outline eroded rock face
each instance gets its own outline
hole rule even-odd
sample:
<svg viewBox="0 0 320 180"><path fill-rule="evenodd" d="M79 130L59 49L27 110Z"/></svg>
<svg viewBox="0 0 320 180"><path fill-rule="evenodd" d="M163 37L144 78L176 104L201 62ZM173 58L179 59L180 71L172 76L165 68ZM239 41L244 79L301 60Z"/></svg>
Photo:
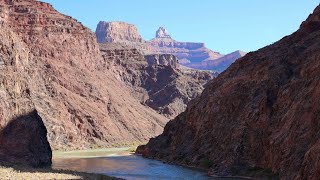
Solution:
<svg viewBox="0 0 320 180"><path fill-rule="evenodd" d="M99 43L113 42L118 43L122 43L128 46L133 46L138 49L142 52L147 55L152 54L170 54L174 55L179 59L179 63L187 67L202 70L211 70L221 72L223 71L238 59L247 53L240 51L236 51L232 53L225 55L219 53L206 48L204 43L184 42L180 42L175 40L171 37L169 33L164 27L160 27L156 32L155 38L151 39L150 41L146 41L142 39L137 29L134 25L123 22L105 22L101 21L98 25L96 31L96 36Z"/></svg>
<svg viewBox="0 0 320 180"><path fill-rule="evenodd" d="M108 22L100 21L98 25L96 31L96 33L97 39L99 43L114 42L143 42L142 38L138 32L137 28L134 25L122 22Z"/></svg>
<svg viewBox="0 0 320 180"><path fill-rule="evenodd" d="M249 54L237 61L218 77L211 82L199 98L189 103L186 111L167 124L163 134L152 140L145 146L138 147L138 151L147 157L160 159L172 162L209 168L211 173L217 175L227 175L242 174L253 169L269 169L278 174L281 179L318 179L320 174L319 156L320 152L319 144L320 140L319 105L320 92L319 88L320 60L319 46L320 34L320 8L319 6L298 31L274 44Z"/></svg>
<svg viewBox="0 0 320 180"><path fill-rule="evenodd" d="M32 56L28 48L14 32L8 27L1 24L0 37L0 100L0 163L29 165L37 167L47 166L51 165L51 159L52 155L50 146L47 140L47 132L41 118L34 109L36 109L32 101L31 92L31 88L29 84L35 74L33 70L30 69L33 63L31 62Z"/></svg>
<svg viewBox="0 0 320 180"><path fill-rule="evenodd" d="M163 27L160 27L156 32L156 38L170 38L171 40L171 37L167 30Z"/></svg>
<svg viewBox="0 0 320 180"><path fill-rule="evenodd" d="M149 42L151 49L150 51L155 54L172 54L178 57L179 61L184 59L188 61L193 63L200 62L207 59L216 59L223 56L219 53L213 51L206 48L204 43L182 42L175 41L175 40L171 38L171 37L165 28L161 27L157 30L156 35L156 37Z"/></svg>
<svg viewBox="0 0 320 180"><path fill-rule="evenodd" d="M3 59L5 71L0 71L1 92L0 96L7 98L0 102L0 125L4 128L8 121L17 115L23 115L35 108L41 117L48 131L48 139L53 149L79 149L126 145L145 141L149 138L161 133L168 118L160 115L155 111L143 105L131 95L131 90L122 84L111 70L108 70L93 33L88 29L72 18L61 14L55 10L48 4L33 0L6 1L2 0L0 4L0 15L2 24L10 28L10 31L16 35L17 43L13 47L11 39L7 44L10 49L4 49L3 52L9 54L9 60Z"/></svg>
<svg viewBox="0 0 320 180"><path fill-rule="evenodd" d="M170 66L174 68L177 68L178 64L178 60L176 56L169 54L156 54L154 55L146 55L145 58L147 61L149 65L161 65Z"/></svg>
<svg viewBox="0 0 320 180"><path fill-rule="evenodd" d="M110 41L99 41L101 37L113 36L113 32L105 30L100 23L97 28L96 34L98 42L105 42L100 44L106 64L109 70L113 71L117 78L122 81L132 89L132 93L141 103L150 107L166 117L173 118L180 113L184 111L188 102L199 95L203 89L203 85L218 74L208 71L198 71L179 65L178 59L175 55L175 49L182 50L184 55L189 56L189 52L194 50L198 52L199 48L205 48L203 43L189 43L177 42L171 38L166 29L162 27L156 33L156 38L151 41L138 41L128 38L124 41L119 41L116 39L110 39ZM125 23L121 23L121 29L127 29L135 26ZM129 32L120 30L121 36L126 37L130 36ZM200 53L203 56L209 56L208 54ZM168 55L163 50L164 49L168 50ZM106 35L101 36L102 33Z"/></svg>
<svg viewBox="0 0 320 180"><path fill-rule="evenodd" d="M37 111L33 111L29 113L13 119L6 125L6 127L0 130L0 162L3 163L29 165L35 167L41 167L50 166L52 162L52 155L51 148L47 139L47 131L40 116L38 115Z"/></svg>
<svg viewBox="0 0 320 180"><path fill-rule="evenodd" d="M179 60L186 59L191 62L200 62L207 59L216 59L223 56L220 53L210 50L205 47L204 43L180 42L173 40L167 30L163 27L161 27L157 30L155 38L149 41L143 41L135 26L127 23L121 22L100 22L97 27L96 34L99 43L112 42L118 42L125 43L128 45L132 45L138 48L146 54L172 54L176 56Z"/></svg>
<svg viewBox="0 0 320 180"><path fill-rule="evenodd" d="M214 70L219 72L223 72L226 69L233 63L238 59L239 59L247 54L247 53L240 51L235 51L235 52L228 54L216 59L208 59L203 61L199 63L189 63L187 62L188 65L187 66L192 68L206 70Z"/></svg>
<svg viewBox="0 0 320 180"><path fill-rule="evenodd" d="M145 56L134 46L129 46L122 43L106 43L104 44L100 44L101 51L105 60L108 69L112 71L120 81L131 90L132 95L143 104L170 118L174 118L178 114L184 111L188 102L199 95L202 91L204 86L214 75L210 72L193 70L181 68L175 56L171 55L149 55Z"/></svg>

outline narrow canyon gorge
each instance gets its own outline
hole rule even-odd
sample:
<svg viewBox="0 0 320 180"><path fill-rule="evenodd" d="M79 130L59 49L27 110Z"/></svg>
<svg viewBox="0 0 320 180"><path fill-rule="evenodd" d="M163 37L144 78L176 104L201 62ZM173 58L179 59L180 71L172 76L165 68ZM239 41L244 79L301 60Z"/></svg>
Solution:
<svg viewBox="0 0 320 180"><path fill-rule="evenodd" d="M240 50L225 54L209 49L203 42L185 42L176 40L165 27L159 27L151 40L144 39L135 25L126 22L114 21L107 22L100 18L94 32L72 17L63 14L54 9L51 4L35 0L0 0L0 165L42 167L51 167L54 153L76 150L93 150L118 147L128 147L140 145L136 151L141 157L130 154L130 158L124 157L125 167L136 158L145 165L151 165L153 161L146 158L203 170L196 173L199 178L208 175L218 177L240 176L262 178L253 173L262 172L274 179L308 179L317 180L320 176L320 112L319 105L320 43L320 6L303 22L297 31L272 44L253 52L246 53ZM193 169L184 170L176 166L173 171L186 172L185 178L194 173ZM157 167L163 167L163 163L156 162Z"/></svg>
<svg viewBox="0 0 320 180"><path fill-rule="evenodd" d="M320 148L319 93L320 53L319 49L320 29L320 6L318 6L310 16L301 25L298 31L269 46L248 54L234 63L225 71L216 78L212 80L200 96L188 104L187 110L179 115L167 124L164 131L160 136L151 139L147 145L138 147L138 152L146 157L158 159L163 161L208 169L210 174L223 176L230 175L245 175L254 170L268 170L278 175L280 179L318 179L320 175Z"/></svg>

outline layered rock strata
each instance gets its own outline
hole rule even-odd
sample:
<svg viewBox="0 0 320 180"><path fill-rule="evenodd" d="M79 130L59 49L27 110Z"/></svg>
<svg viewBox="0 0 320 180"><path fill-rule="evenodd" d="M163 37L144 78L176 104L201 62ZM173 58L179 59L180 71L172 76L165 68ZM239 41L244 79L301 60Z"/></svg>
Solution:
<svg viewBox="0 0 320 180"><path fill-rule="evenodd" d="M107 64L108 69L117 74L117 78L130 88L133 96L143 104L152 108L161 114L165 115L166 117L173 118L178 114L184 111L187 103L192 99L198 96L202 91L205 84L215 76L211 72L201 71L197 71L181 68L176 57L173 55L147 55L145 56L133 46L128 46L121 43L107 43L105 44L100 44L101 51Z"/></svg>
<svg viewBox="0 0 320 180"><path fill-rule="evenodd" d="M124 22L107 22L101 21L97 26L96 31L96 35L99 43L113 42L118 43L120 42L129 45L133 45L138 48L146 54L172 54L178 57L179 61L185 59L191 62L200 62L207 59L216 59L223 56L219 53L206 48L204 43L182 42L175 41L164 27L160 27L157 31L154 39L147 41L143 41L135 26Z"/></svg>
<svg viewBox="0 0 320 180"><path fill-rule="evenodd" d="M32 101L32 92L33 84L31 83L34 77L37 76L36 72L32 70L33 62L31 61L33 57L28 47L22 42L20 37L15 34L8 26L2 24L0 32L0 100L0 163L5 165L10 164L30 165L36 167L51 166L51 159L52 155L50 146L47 139L47 131L40 116L38 114Z"/></svg>
<svg viewBox="0 0 320 180"><path fill-rule="evenodd" d="M272 172L279 175L280 179L318 179L320 175L320 166L319 162L320 146L319 100L320 94L319 88L320 60L319 46L320 34L320 7L319 5L311 16L303 23L298 31L271 45L249 54L237 61L218 77L212 81L204 91L201 96L193 101L188 105L187 110L166 125L164 133L153 139L145 146L138 147L138 151L146 157L155 158L167 161L200 167L208 168L211 174L220 175L246 175L262 169L266 172Z"/></svg>
<svg viewBox="0 0 320 180"><path fill-rule="evenodd" d="M34 0L23 0L7 1L1 0L0 5L0 18L1 24L9 28L14 37L14 41L10 39L6 42L6 38L2 38L0 41L6 43L8 48L2 48L3 55L9 54L11 59L7 61L2 57L1 69L1 97L5 98L0 104L0 121L1 127L5 127L9 120L32 111L29 110L35 109L41 117L48 132L48 139L53 149L81 149L123 145L143 142L152 137L162 132L167 119L150 108L143 105L131 95L131 90L123 85L112 71L108 70L99 48L94 34L80 23L68 16L63 15L53 9L51 5Z"/></svg>
<svg viewBox="0 0 320 180"><path fill-rule="evenodd" d="M114 42L144 42L137 29L134 25L122 22L105 22L101 21L98 25L96 30L97 40L99 43Z"/></svg>
<svg viewBox="0 0 320 180"><path fill-rule="evenodd" d="M196 69L207 70L214 70L219 72L223 72L226 69L233 63L238 59L239 59L247 54L247 53L240 51L235 51L235 52L225 55L219 58L213 60L209 59L203 61L198 63L190 63L186 66Z"/></svg>

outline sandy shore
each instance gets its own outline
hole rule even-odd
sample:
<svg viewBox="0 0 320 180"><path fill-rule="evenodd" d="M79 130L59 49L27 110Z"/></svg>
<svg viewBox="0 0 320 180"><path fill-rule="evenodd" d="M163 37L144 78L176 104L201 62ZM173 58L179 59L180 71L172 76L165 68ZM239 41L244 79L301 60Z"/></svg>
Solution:
<svg viewBox="0 0 320 180"><path fill-rule="evenodd" d="M63 170L55 170L50 168L46 168L36 169L28 167L24 167L16 166L12 167L0 166L0 179L9 180L46 180L57 179L61 180L74 179L82 179L103 180L113 180L118 178L114 178L103 175L97 174L93 174L77 172L73 171Z"/></svg>
<svg viewBox="0 0 320 180"><path fill-rule="evenodd" d="M135 152L136 148L137 147L125 147L121 148L114 148L94 149L83 150L67 151L54 151L53 154L53 159L58 158L91 158L104 157L123 156L129 155Z"/></svg>

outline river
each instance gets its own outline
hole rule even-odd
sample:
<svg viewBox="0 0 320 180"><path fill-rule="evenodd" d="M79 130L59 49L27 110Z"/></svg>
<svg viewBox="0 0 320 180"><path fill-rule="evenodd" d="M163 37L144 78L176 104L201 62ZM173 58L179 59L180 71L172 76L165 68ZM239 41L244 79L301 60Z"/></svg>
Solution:
<svg viewBox="0 0 320 180"><path fill-rule="evenodd" d="M91 173L97 173L126 179L131 180L140 180L151 179L160 180L164 179L203 180L209 179L205 172L179 166L162 163L163 162L148 159L129 153L129 148L112 148L106 149L84 151L60 152L54 152L53 165L53 169L62 169L79 171Z"/></svg>

